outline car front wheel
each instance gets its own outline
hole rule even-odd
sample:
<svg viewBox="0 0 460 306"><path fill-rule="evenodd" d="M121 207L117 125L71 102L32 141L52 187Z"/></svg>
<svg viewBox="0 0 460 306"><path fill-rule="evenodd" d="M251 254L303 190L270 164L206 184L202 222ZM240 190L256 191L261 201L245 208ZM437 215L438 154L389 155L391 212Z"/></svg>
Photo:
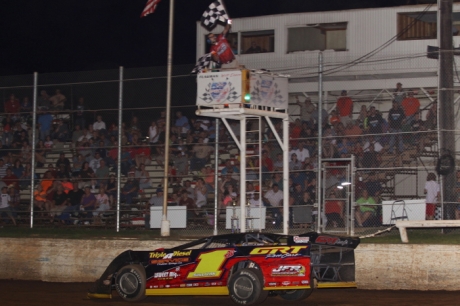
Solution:
<svg viewBox="0 0 460 306"><path fill-rule="evenodd" d="M252 305L260 303L264 301L268 295L268 291L263 291L263 278L261 273L259 270L246 268L238 271L233 274L230 279L228 285L230 296L234 302L244 305Z"/></svg>
<svg viewBox="0 0 460 306"><path fill-rule="evenodd" d="M145 298L146 278L145 274L145 270L139 265L128 265L123 267L118 271L115 284L116 289L118 293L124 300L132 302L141 300Z"/></svg>

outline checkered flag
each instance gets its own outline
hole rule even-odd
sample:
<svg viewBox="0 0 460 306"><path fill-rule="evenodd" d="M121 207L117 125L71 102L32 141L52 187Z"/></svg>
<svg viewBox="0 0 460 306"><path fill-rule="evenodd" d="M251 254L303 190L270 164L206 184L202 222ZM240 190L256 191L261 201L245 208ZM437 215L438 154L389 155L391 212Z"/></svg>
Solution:
<svg viewBox="0 0 460 306"><path fill-rule="evenodd" d="M211 58L211 53L208 53L199 58L194 68L191 72L191 74L195 74L201 72L206 68L208 67L211 61L212 57Z"/></svg>
<svg viewBox="0 0 460 306"><path fill-rule="evenodd" d="M215 27L217 22L220 22L225 24L229 18L227 14L224 6L222 0L217 0L219 1L214 1L206 10L203 14L201 20L201 24L209 31L210 31Z"/></svg>

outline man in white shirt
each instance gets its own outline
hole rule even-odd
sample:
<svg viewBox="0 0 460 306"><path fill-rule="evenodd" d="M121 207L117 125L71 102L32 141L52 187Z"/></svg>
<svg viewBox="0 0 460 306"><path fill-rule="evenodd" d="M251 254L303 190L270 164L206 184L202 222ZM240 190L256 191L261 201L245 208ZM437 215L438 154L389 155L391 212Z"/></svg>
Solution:
<svg viewBox="0 0 460 306"><path fill-rule="evenodd" d="M100 132L102 130L106 130L106 125L104 121L102 121L102 116L100 115L97 116L97 120L98 121L94 122L93 127L94 130Z"/></svg>
<svg viewBox="0 0 460 306"><path fill-rule="evenodd" d="M94 173L100 166L100 161L103 159L100 156L99 152L96 152L95 155L95 157L91 160L89 166L93 169Z"/></svg>
<svg viewBox="0 0 460 306"><path fill-rule="evenodd" d="M306 158L309 158L310 156L308 149L304 148L304 142L300 141L299 140L296 150L290 151L297 154L297 157L300 162L304 163Z"/></svg>
<svg viewBox="0 0 460 306"><path fill-rule="evenodd" d="M282 217L283 195L283 191L279 189L279 188L278 184L273 184L271 189L266 192L263 201L271 206L269 209L275 219L274 224L278 227L282 225L283 215Z"/></svg>
<svg viewBox="0 0 460 306"><path fill-rule="evenodd" d="M0 199L0 216L3 212L6 213L8 216L12 221L15 226L16 226L16 222L13 216L12 211L10 206L11 198L7 192L7 187L3 187L1 190Z"/></svg>

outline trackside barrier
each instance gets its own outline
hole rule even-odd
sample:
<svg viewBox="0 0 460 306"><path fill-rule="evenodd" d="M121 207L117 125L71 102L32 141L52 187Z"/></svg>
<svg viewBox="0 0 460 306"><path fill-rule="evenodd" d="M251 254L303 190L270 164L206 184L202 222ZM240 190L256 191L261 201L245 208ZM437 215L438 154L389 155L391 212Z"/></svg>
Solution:
<svg viewBox="0 0 460 306"><path fill-rule="evenodd" d="M433 228L456 227L460 227L460 220L429 220L425 221L396 221L396 225L399 229L402 243L407 243L409 242L406 228Z"/></svg>

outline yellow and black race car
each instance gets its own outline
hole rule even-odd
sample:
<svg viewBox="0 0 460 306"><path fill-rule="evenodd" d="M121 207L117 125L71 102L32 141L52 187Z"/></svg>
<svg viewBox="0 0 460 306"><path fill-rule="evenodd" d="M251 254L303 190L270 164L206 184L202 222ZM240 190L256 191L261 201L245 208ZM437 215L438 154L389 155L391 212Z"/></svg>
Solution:
<svg viewBox="0 0 460 306"><path fill-rule="evenodd" d="M355 280L354 250L360 242L359 238L333 236L312 232L299 235L285 235L265 233L239 233L206 237L171 249L158 249L151 251L125 251L113 260L88 294L89 298L111 298L113 289L126 301L138 301L149 295L228 295L237 303L248 305L259 303L265 300L268 295L278 295L284 299L292 301L306 299L315 287L322 288L356 287Z"/></svg>

